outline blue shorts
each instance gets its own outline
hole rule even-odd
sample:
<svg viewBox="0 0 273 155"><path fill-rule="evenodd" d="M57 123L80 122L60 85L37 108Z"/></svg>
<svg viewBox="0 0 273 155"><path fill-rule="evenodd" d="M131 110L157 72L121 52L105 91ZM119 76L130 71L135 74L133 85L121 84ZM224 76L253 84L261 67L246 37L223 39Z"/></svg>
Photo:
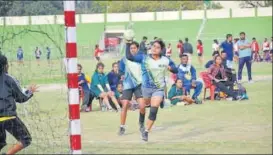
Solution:
<svg viewBox="0 0 273 155"><path fill-rule="evenodd" d="M23 57L17 57L17 60L21 61L22 59L23 61Z"/></svg>
<svg viewBox="0 0 273 155"><path fill-rule="evenodd" d="M150 97L156 96L164 98L165 94L164 89L150 88L148 88L142 87L142 92L143 98L152 98Z"/></svg>

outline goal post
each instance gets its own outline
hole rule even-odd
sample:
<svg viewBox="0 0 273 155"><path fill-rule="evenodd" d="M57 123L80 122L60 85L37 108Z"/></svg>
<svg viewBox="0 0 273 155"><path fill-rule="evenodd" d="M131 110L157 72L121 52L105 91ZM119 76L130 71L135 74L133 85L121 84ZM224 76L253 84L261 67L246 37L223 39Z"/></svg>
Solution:
<svg viewBox="0 0 273 155"><path fill-rule="evenodd" d="M76 33L75 11L75 0L71 1L63 1L64 9L64 15L65 31L66 53L66 59L65 59L67 75L68 99L69 109L69 121L70 141L70 153L73 154L81 154L81 131L80 114L79 95L78 84L77 63L77 54Z"/></svg>

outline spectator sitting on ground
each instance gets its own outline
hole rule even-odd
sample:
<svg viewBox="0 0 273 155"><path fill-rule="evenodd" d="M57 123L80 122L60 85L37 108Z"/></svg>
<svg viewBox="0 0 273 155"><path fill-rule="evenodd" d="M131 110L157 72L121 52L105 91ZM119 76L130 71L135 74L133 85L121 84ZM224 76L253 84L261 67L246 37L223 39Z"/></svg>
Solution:
<svg viewBox="0 0 273 155"><path fill-rule="evenodd" d="M211 60L210 60L205 64L205 68L208 69L214 62L215 56L219 55L216 53L212 53L215 55L213 55Z"/></svg>
<svg viewBox="0 0 273 155"><path fill-rule="evenodd" d="M81 107L81 111L89 112L90 111L90 107L94 98L93 94L90 91L88 84L92 83L91 82L91 79L87 77L83 72L82 74L82 65L80 64L77 65L78 73L78 85L82 88L83 96L83 102Z"/></svg>
<svg viewBox="0 0 273 155"><path fill-rule="evenodd" d="M115 92L115 96L121 106L122 106L121 102L120 101L121 95L122 97L123 87L123 83L120 81L117 86L117 88ZM139 104L135 101L137 100L133 99L134 100L130 101L129 106L128 106L130 110L134 110L133 111L137 109L139 109ZM132 97L134 98L135 98L136 97Z"/></svg>
<svg viewBox="0 0 273 155"><path fill-rule="evenodd" d="M178 69L177 78L182 80L183 84L183 86L188 94L189 92L190 94L190 89L193 88L194 90L194 94L192 95L192 99L194 99L196 103L201 103L201 100L198 99L198 97L200 94L202 90L203 86L202 82L196 80L196 71L194 67L190 64L188 62L188 56L186 55L182 55L181 58L181 64L177 67Z"/></svg>
<svg viewBox="0 0 273 155"><path fill-rule="evenodd" d="M117 85L121 79L121 74L119 72L119 66L117 62L114 62L112 65L112 71L108 73L107 78L108 76L108 81L110 85L111 90L114 92L116 91Z"/></svg>
<svg viewBox="0 0 273 155"><path fill-rule="evenodd" d="M182 102L184 102L184 105L188 105L193 103L196 101L185 95L186 93L184 87L183 89L183 84L181 79L177 79L175 82L175 85L174 83L168 93L168 98L171 102L172 105L176 105Z"/></svg>
<svg viewBox="0 0 273 155"><path fill-rule="evenodd" d="M218 56L215 57L215 61L213 65L212 64L208 71L208 75L212 81L213 84L222 92L223 92L228 95L229 98L227 99L234 100L240 100L241 98L241 96L238 96L235 92L234 94L233 87L234 83L230 81L228 81L228 79L226 76L225 70L223 65L222 64L222 60L221 56L216 55Z"/></svg>
<svg viewBox="0 0 273 155"><path fill-rule="evenodd" d="M222 64L225 69L225 72L227 77L229 81L233 82L233 83L237 81L235 70L236 69L228 68L227 65L226 60L227 54L223 51L221 51Z"/></svg>
<svg viewBox="0 0 273 155"><path fill-rule="evenodd" d="M113 111L113 109L110 104L109 99L110 98L114 103L118 110L119 112L121 109L117 100L115 97L114 93L111 89L106 75L104 73L104 64L100 62L99 62L96 67L96 69L92 77L92 81L91 84L90 89L95 95L97 97L101 98L104 104L109 109L107 110Z"/></svg>

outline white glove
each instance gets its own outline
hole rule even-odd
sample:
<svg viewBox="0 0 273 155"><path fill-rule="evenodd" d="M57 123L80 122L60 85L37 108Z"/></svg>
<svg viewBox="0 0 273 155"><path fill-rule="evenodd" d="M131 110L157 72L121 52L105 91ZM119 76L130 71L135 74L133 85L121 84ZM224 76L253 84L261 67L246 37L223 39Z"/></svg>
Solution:
<svg viewBox="0 0 273 155"><path fill-rule="evenodd" d="M134 31L131 29L127 30L124 32L124 39L127 41L132 41L135 35Z"/></svg>

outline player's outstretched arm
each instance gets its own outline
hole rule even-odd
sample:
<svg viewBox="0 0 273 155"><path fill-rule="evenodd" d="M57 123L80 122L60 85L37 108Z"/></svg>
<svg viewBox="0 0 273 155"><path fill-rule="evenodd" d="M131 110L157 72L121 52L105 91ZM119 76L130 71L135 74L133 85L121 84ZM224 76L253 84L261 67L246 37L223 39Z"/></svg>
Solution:
<svg viewBox="0 0 273 155"><path fill-rule="evenodd" d="M29 100L33 95L33 93L37 92L37 88L39 88L35 85L31 85L27 90L23 90L20 86L18 82L15 79L11 79L11 82L12 94L16 102L21 103L23 103Z"/></svg>
<svg viewBox="0 0 273 155"><path fill-rule="evenodd" d="M171 59L169 59L169 63L168 70L173 73L175 74L178 73L178 69L175 64Z"/></svg>

